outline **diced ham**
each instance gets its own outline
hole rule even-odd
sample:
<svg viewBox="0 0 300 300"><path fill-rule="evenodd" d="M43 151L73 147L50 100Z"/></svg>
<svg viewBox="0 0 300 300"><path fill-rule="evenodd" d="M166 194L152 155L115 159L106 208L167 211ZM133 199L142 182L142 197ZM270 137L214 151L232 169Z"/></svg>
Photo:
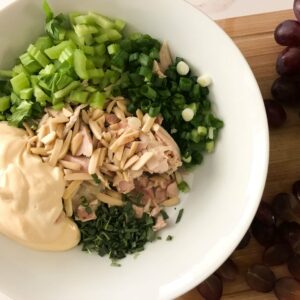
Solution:
<svg viewBox="0 0 300 300"><path fill-rule="evenodd" d="M77 156L67 155L62 159L64 160L77 163L80 164L81 167L81 171L88 172L88 168L90 159L83 156Z"/></svg>
<svg viewBox="0 0 300 300"><path fill-rule="evenodd" d="M124 193L124 194L128 193L134 189L134 185L133 181L127 181L123 180L121 181L120 181L118 186L117 187L117 188L120 193Z"/></svg>
<svg viewBox="0 0 300 300"><path fill-rule="evenodd" d="M177 184L175 181L173 182L172 183L168 185L166 192L168 197L170 198L177 197L179 193L177 185Z"/></svg>
<svg viewBox="0 0 300 300"><path fill-rule="evenodd" d="M167 194L165 189L160 188L162 187L157 187L159 188L156 188L155 193L155 199L157 203L160 203L164 201L164 199L165 201L167 197L166 194Z"/></svg>
<svg viewBox="0 0 300 300"><path fill-rule="evenodd" d="M95 211L87 212L87 208L82 205L79 205L77 209L77 217L80 221L85 222L92 220L95 220L97 217L95 213Z"/></svg>
<svg viewBox="0 0 300 300"><path fill-rule="evenodd" d="M81 128L80 132L82 133L83 139L81 145L78 150L76 154L76 156L80 156L83 155L90 158L93 152L93 141L91 135L89 131L85 125L82 125Z"/></svg>
<svg viewBox="0 0 300 300"><path fill-rule="evenodd" d="M167 224L161 215L159 215L156 220L156 222L154 226L153 225L153 230L156 231L158 231L165 227L166 227Z"/></svg>

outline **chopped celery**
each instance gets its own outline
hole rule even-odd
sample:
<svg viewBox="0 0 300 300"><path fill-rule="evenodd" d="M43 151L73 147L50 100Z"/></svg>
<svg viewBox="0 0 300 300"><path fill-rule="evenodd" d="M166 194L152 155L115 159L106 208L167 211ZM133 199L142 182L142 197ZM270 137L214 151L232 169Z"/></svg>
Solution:
<svg viewBox="0 0 300 300"><path fill-rule="evenodd" d="M95 48L91 46L85 46L87 45L79 47L81 48L81 49L85 54L94 56L95 54Z"/></svg>
<svg viewBox="0 0 300 300"><path fill-rule="evenodd" d="M86 67L87 59L85 55L82 50L78 49L77 48L74 52L74 68L76 73L81 79L85 80L89 79L88 73Z"/></svg>
<svg viewBox="0 0 300 300"><path fill-rule="evenodd" d="M84 36L98 33L100 31L97 28L97 27L89 25L76 25L75 27L74 25L74 30L78 37L84 37Z"/></svg>
<svg viewBox="0 0 300 300"><path fill-rule="evenodd" d="M53 75L55 73L56 69L54 65L52 64L50 64L48 65L39 72L40 75L45 76Z"/></svg>
<svg viewBox="0 0 300 300"><path fill-rule="evenodd" d="M12 115L8 116L9 125L10 124L16 126L22 125L21 124L21 123L26 117L30 116L32 107L32 102L23 101L14 109Z"/></svg>
<svg viewBox="0 0 300 300"><path fill-rule="evenodd" d="M19 74L11 79L10 81L12 85L13 90L18 96L21 90L22 90L30 87L30 83L25 73L23 72Z"/></svg>
<svg viewBox="0 0 300 300"><path fill-rule="evenodd" d="M93 13L89 13L88 16L92 22L96 23L96 24L105 29L112 28L114 27L114 23L108 18L100 15L98 14Z"/></svg>
<svg viewBox="0 0 300 300"><path fill-rule="evenodd" d="M53 109L58 111L62 109L64 107L64 103L62 102L60 102L52 106Z"/></svg>
<svg viewBox="0 0 300 300"><path fill-rule="evenodd" d="M126 24L123 20L117 19L114 21L114 27L119 31L125 30L124 29L126 25Z"/></svg>
<svg viewBox="0 0 300 300"><path fill-rule="evenodd" d="M86 24L91 25L95 24L94 20L94 16L90 15L81 15L74 17L74 23L79 24Z"/></svg>
<svg viewBox="0 0 300 300"><path fill-rule="evenodd" d="M87 71L88 73L89 78L93 78L91 79L98 78L102 78L104 77L104 73L103 69L91 69Z"/></svg>
<svg viewBox="0 0 300 300"><path fill-rule="evenodd" d="M64 63L66 62L71 64L73 61L73 52L74 52L73 48L69 47L66 47L61 53L58 59L59 62L63 64Z"/></svg>
<svg viewBox="0 0 300 300"><path fill-rule="evenodd" d="M95 49L96 54L99 56L101 56L105 54L106 52L106 48L104 44L99 44L101 45L98 45L94 47Z"/></svg>
<svg viewBox="0 0 300 300"><path fill-rule="evenodd" d="M10 97L8 96L2 96L4 97L0 97L0 112L3 112L10 108Z"/></svg>
<svg viewBox="0 0 300 300"><path fill-rule="evenodd" d="M38 86L35 86L34 89L34 95L36 99L36 101L40 103L42 106L46 106L46 101L50 101L50 99L48 95Z"/></svg>
<svg viewBox="0 0 300 300"><path fill-rule="evenodd" d="M83 104L87 103L88 98L89 94L89 92L80 90L75 90L73 91L72 91L69 97L68 97L72 103L79 104L77 103Z"/></svg>
<svg viewBox="0 0 300 300"><path fill-rule="evenodd" d="M47 49L44 51L47 56L51 59L58 59L60 55L66 47L74 48L75 50L76 46L73 41L69 40L66 41L63 41L57 45Z"/></svg>
<svg viewBox="0 0 300 300"><path fill-rule="evenodd" d="M13 77L21 73L25 73L26 75L27 71L22 64L20 64L15 66L14 66L12 70L13 76Z"/></svg>
<svg viewBox="0 0 300 300"><path fill-rule="evenodd" d="M116 53L120 50L120 45L118 44L113 43L115 44L110 44L107 48L107 50L110 55L114 55Z"/></svg>
<svg viewBox="0 0 300 300"><path fill-rule="evenodd" d="M42 67L44 67L50 63L49 59L43 54L41 50L40 50L35 46L31 44L28 48L27 51Z"/></svg>
<svg viewBox="0 0 300 300"><path fill-rule="evenodd" d="M33 88L26 88L28 89L24 89L20 91L20 98L23 100L30 100L32 98L33 94Z"/></svg>
<svg viewBox="0 0 300 300"><path fill-rule="evenodd" d="M22 64L26 69L28 72L32 74L37 72L38 71L42 68L40 64L31 57L32 56L27 53L23 53L19 58Z"/></svg>
<svg viewBox="0 0 300 300"><path fill-rule="evenodd" d="M90 106L95 107L93 108L98 108L103 109L105 102L105 97L106 99L105 95L99 92L96 92L92 94L89 99Z"/></svg>
<svg viewBox="0 0 300 300"><path fill-rule="evenodd" d="M52 18L53 20L54 15L53 12L48 3L46 0L43 0L42 5L44 12L46 16L46 22L49 22Z"/></svg>
<svg viewBox="0 0 300 300"><path fill-rule="evenodd" d="M13 76L13 71L9 70L0 70L0 78L12 78Z"/></svg>
<svg viewBox="0 0 300 300"><path fill-rule="evenodd" d="M80 81L74 81L72 82L64 88L54 93L54 98L56 99L60 99L64 97L65 97L70 94L71 91L77 88L81 85Z"/></svg>
<svg viewBox="0 0 300 300"><path fill-rule="evenodd" d="M53 43L50 37L46 36L43 36L38 38L34 45L35 45L35 47L42 51L44 51L44 50L53 46Z"/></svg>

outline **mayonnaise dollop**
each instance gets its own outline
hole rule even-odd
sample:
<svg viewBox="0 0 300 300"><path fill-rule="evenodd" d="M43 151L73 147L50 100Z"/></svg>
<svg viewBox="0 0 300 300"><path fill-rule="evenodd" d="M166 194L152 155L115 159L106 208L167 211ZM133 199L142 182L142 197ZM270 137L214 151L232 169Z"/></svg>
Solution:
<svg viewBox="0 0 300 300"><path fill-rule="evenodd" d="M4 122L0 122L0 232L10 238L24 245L37 250L60 251L69 249L77 245L80 239L80 234L77 225L70 219L66 217L63 211L62 197L65 185L62 172L58 167L54 168L43 162L40 158L29 153L26 148L28 138L24 130L9 126Z"/></svg>

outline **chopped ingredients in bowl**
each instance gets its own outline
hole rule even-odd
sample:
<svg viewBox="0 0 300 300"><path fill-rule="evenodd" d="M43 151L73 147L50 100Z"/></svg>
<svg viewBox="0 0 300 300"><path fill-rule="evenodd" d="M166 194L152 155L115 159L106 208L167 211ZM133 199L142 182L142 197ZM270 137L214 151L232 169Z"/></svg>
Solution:
<svg viewBox="0 0 300 300"><path fill-rule="evenodd" d="M206 74L196 77L187 62L180 58L173 60L167 43L162 43L148 35L139 33L124 34L125 22L108 18L92 12L85 14L75 13L55 15L45 1L43 6L46 14L45 34L29 46L26 52L20 56L16 65L10 70L0 70L0 120L5 121L10 125L24 128L28 136L27 149L30 155L38 157L47 165L62 171L65 189L62 198L66 216L74 219L80 230L83 250L95 251L102 256L107 254L113 259L119 259L144 249L145 242L156 240L156 232L167 226L168 215L164 208L179 204L179 191L188 192L189 187L182 177L182 170L190 168L202 162L203 154L212 152L223 122L212 113L208 87L213 80ZM184 211L180 208L176 222L180 221ZM174 237L168 235L168 241Z"/></svg>

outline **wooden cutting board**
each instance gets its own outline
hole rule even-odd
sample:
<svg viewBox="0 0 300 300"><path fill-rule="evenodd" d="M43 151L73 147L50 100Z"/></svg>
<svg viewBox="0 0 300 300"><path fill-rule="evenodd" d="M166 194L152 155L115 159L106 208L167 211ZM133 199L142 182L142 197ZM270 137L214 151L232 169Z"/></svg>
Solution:
<svg viewBox="0 0 300 300"><path fill-rule="evenodd" d="M229 19L218 21L218 24L229 34L245 56L255 75L261 90L262 94L265 99L271 98L270 88L274 80L277 76L275 69L275 64L278 54L283 48L275 43L273 35L274 30L279 23L287 19L295 19L292 10ZM286 108L288 120L284 127L274 130L270 130L270 161L267 181L263 197L263 201L271 201L272 197L280 192L290 192L292 183L300 178L300 123L299 110ZM263 248L252 238L250 245L245 249L237 251L231 257L238 266L240 271L238 279L233 282L225 282L223 300L272 300L277 299L273 293L263 294L250 290L245 281L244 275L248 267L253 264L261 262ZM198 300L203 299L195 289L178 298L178 300ZM273 269L278 279L289 274L286 266L280 266Z"/></svg>

